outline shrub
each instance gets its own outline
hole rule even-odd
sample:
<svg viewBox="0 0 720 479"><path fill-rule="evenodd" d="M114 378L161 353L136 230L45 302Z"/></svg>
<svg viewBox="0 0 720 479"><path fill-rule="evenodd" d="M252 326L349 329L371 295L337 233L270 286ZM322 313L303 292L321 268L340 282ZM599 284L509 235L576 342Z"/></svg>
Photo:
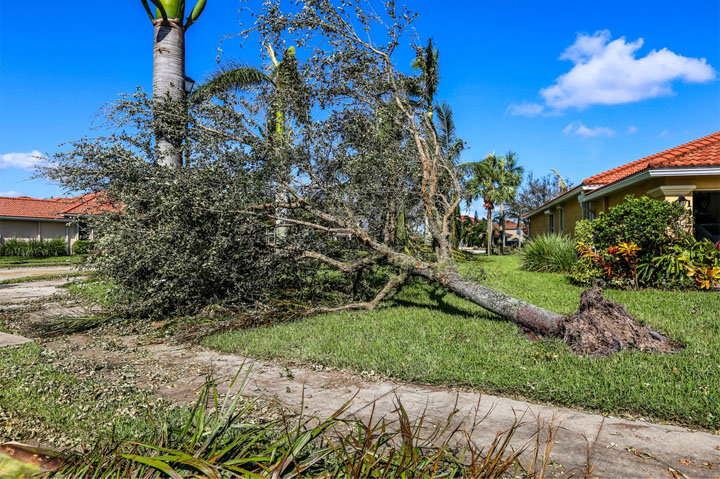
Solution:
<svg viewBox="0 0 720 479"><path fill-rule="evenodd" d="M644 263L672 249L673 245L679 244L691 240L689 232L690 219L689 214L682 206L676 203L654 200L644 197L638 199L628 196L622 203L611 208L605 213L599 215L597 219L591 223L592 227L592 245L599 250L606 250L621 243L635 243L640 249L639 254L640 262Z"/></svg>
<svg viewBox="0 0 720 479"><path fill-rule="evenodd" d="M666 288L689 287L694 286L704 289L708 289L720 280L720 251L709 240L705 239L701 241L690 241L680 245L675 245L668 253L658 256L639 266L639 278L643 283Z"/></svg>
<svg viewBox="0 0 720 479"><path fill-rule="evenodd" d="M570 272L577 260L573 241L569 236L552 234L546 234L533 239L526 244L521 253L522 259L522 268L527 271L548 272Z"/></svg>
<svg viewBox="0 0 720 479"><path fill-rule="evenodd" d="M96 242L89 240L76 240L72 246L72 250L74 254L86 254L93 253L96 249Z"/></svg>
<svg viewBox="0 0 720 479"><path fill-rule="evenodd" d="M65 242L62 238L57 238L49 240L22 240L13 238L5 240L0 245L0 256L40 257L46 257L67 255L67 246Z"/></svg>

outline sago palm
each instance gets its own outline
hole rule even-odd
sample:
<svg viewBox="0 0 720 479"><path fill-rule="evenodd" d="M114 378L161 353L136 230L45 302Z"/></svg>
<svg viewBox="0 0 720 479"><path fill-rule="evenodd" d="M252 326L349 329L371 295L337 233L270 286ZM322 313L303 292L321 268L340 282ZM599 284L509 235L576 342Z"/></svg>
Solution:
<svg viewBox="0 0 720 479"><path fill-rule="evenodd" d="M154 26L153 100L159 103L166 102L172 103L185 101L185 33L190 26L196 22L205 8L206 0L198 0L189 16L185 19L185 0L140 0ZM185 124L170 124L163 120L156 128L156 160L159 164L175 167L182 165L182 156L180 151L183 135L174 129L185 129ZM150 3L155 7L153 12Z"/></svg>

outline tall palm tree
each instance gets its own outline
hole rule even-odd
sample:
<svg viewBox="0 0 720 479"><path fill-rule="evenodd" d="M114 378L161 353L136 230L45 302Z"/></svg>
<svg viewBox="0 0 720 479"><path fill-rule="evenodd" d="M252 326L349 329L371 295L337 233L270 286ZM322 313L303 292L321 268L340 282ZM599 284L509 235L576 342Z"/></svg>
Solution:
<svg viewBox="0 0 720 479"><path fill-rule="evenodd" d="M432 118L434 107L434 100L437 92L440 79L439 72L439 51L434 47L432 38L429 38L426 47L417 47L416 52L416 57L411 64L412 68L420 73L420 79L421 90L420 95L424 101L427 111L428 116Z"/></svg>
<svg viewBox="0 0 720 479"><path fill-rule="evenodd" d="M198 20L206 5L206 0L198 0L188 17L184 19L185 15L185 0L149 0L155 7L154 14L147 0L140 0L154 26L153 99L158 102L185 102L185 31ZM172 167L182 166L182 156L180 150L183 135L171 130L185 128L184 124L159 124L156 128L156 157L159 164Z"/></svg>
<svg viewBox="0 0 720 479"><path fill-rule="evenodd" d="M441 151L446 158L451 162L456 163L465 147L465 142L457 137L452 110L448 103L443 101L435 106L435 113L434 122ZM454 248L458 247L461 239L462 223L460 207L458 205L453 212L451 219L451 242ZM450 203L453 204L453 198L448 198Z"/></svg>
<svg viewBox="0 0 720 479"><path fill-rule="evenodd" d="M439 73L439 53L433 44L432 38L429 38L426 47L416 47L416 57L411 64L411 68L419 72L419 91L416 92L423 102L424 102L428 118L432 120L434 108L435 97L438 87L440 78ZM432 237L429 226L429 219L426 212L424 214L424 227L425 229L424 240L427 246L432 242Z"/></svg>
<svg viewBox="0 0 720 479"><path fill-rule="evenodd" d="M517 165L517 154L509 150L504 157L501 157L499 162L500 170L498 185L498 193L497 200L499 203L499 208L501 240L500 255L502 255L505 244L505 218L504 209L505 203L514 200L517 193L517 189L522 181L523 168Z"/></svg>
<svg viewBox="0 0 720 479"><path fill-rule="evenodd" d="M522 167L517 166L517 158L515 153L509 151L505 157L489 154L482 162L466 163L459 166L468 170L472 177L465 183L469 201L482 197L487 213L487 254L492 255L492 237L493 231L492 212L497 202L500 207L501 234L504 235L504 215L502 210L504 202L512 199L522 179Z"/></svg>
<svg viewBox="0 0 720 479"><path fill-rule="evenodd" d="M487 255L492 255L492 235L493 231L492 218L492 212L498 195L497 186L497 180L500 174L499 159L495 154L485 156L487 157L480 162L466 163L460 166L467 169L472 176L465 184L468 197L468 203L478 198L482 198L486 209L487 231Z"/></svg>

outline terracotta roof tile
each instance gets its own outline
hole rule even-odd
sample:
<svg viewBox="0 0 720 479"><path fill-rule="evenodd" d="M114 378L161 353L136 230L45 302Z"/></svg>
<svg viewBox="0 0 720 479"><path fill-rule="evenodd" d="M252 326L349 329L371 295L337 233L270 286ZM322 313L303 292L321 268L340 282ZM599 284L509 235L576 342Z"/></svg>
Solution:
<svg viewBox="0 0 720 479"><path fill-rule="evenodd" d="M581 184L585 185L601 185L605 186L647 169L716 166L720 166L720 131L665 151L654 154L585 179Z"/></svg>
<svg viewBox="0 0 720 479"><path fill-rule="evenodd" d="M66 219L69 215L90 214L99 214L109 211L117 211L114 207L104 202L104 196L94 193L71 198L57 198L46 200L27 197L0 197L0 217L44 219Z"/></svg>
<svg viewBox="0 0 720 479"><path fill-rule="evenodd" d="M67 208L67 204L58 201L34 199L26 197L15 198L13 197L0 197L0 217L36 218L41 219L63 219L61 212Z"/></svg>

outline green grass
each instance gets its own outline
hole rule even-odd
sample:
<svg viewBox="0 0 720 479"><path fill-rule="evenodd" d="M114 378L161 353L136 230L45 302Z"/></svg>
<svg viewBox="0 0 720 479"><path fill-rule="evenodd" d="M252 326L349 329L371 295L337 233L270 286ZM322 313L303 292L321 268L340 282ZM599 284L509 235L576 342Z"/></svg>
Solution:
<svg viewBox="0 0 720 479"><path fill-rule="evenodd" d="M74 255L72 256L62 256L42 258L30 257L8 256L0 256L0 268L15 267L51 266L72 265L80 263L83 259L85 255Z"/></svg>
<svg viewBox="0 0 720 479"><path fill-rule="evenodd" d="M323 315L283 324L228 332L204 339L204 346L223 351L290 362L311 363L377 373L402 380L436 384L468 386L482 391L617 414L628 413L720 431L720 293L645 290L641 291L608 291L607 296L622 303L640 320L686 345L682 352L666 356L626 351L601 360L575 356L561 340L530 341L518 334L515 324L499 320L480 308L423 282L415 282L405 288L383 308L373 312L351 312ZM571 285L562 274L521 272L519 256L506 256L462 265L463 272L470 274L478 264L486 268L488 285L540 306L565 314L576 309L581 288Z"/></svg>
<svg viewBox="0 0 720 479"><path fill-rule="evenodd" d="M54 274L49 274L29 276L18 278L12 278L8 279L0 280L0 285L9 284L24 283L29 282L49 280L56 279L69 278L92 275L92 273L84 272L79 272L75 271L73 272Z"/></svg>
<svg viewBox="0 0 720 479"><path fill-rule="evenodd" d="M35 342L20 346L3 348L0 354L0 421L6 429L0 430L0 443L3 439L27 439L38 436L50 445L63 448L80 444L89 445L99 436L114 433L116 438L139 437L153 430L153 426L148 414L148 405L152 404L153 419L166 418L173 421L180 417L182 409L169 407L166 401L157 401L147 394L149 403L144 398L143 391L127 383L117 385L97 382L89 378L80 378L58 366L58 359L53 351L45 350Z"/></svg>

